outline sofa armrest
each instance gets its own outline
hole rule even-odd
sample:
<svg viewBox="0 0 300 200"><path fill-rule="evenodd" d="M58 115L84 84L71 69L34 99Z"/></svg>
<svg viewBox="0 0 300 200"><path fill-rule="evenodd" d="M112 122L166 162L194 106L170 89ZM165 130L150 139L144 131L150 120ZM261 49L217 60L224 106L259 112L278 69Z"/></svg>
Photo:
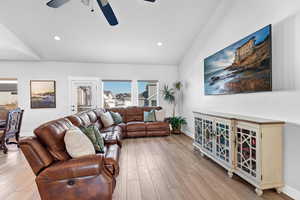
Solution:
<svg viewBox="0 0 300 200"><path fill-rule="evenodd" d="M90 155L89 156L85 156L78 158L71 159L67 161L61 161L54 164L47 168L39 174L38 179L57 180L61 180L81 177L90 176L95 176L105 172L104 167L103 155ZM109 172L105 174L109 175Z"/></svg>
<svg viewBox="0 0 300 200"><path fill-rule="evenodd" d="M120 148L117 144L115 144L113 145L107 146L107 151L105 155L104 162L105 167L109 170L111 174L115 177L119 175L119 171L120 169L119 164Z"/></svg>
<svg viewBox="0 0 300 200"><path fill-rule="evenodd" d="M24 155L32 169L36 176L37 175L38 175L40 171L52 164L54 161L54 159L46 148L40 143L36 137L26 137L28 138L21 139L19 142L20 147Z"/></svg>

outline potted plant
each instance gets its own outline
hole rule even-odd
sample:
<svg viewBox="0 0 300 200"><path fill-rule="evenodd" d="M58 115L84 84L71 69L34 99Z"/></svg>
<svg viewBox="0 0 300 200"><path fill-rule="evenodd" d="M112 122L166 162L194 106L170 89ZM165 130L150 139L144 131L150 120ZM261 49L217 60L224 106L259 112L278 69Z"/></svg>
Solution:
<svg viewBox="0 0 300 200"><path fill-rule="evenodd" d="M172 133L176 134L180 134L182 125L186 125L187 123L186 119L182 117L178 116L175 116L176 108L176 107L178 100L176 99L179 99L178 94L180 91L182 87L182 83L179 81L174 83L174 87L172 88L171 88L167 85L165 85L162 91L162 95L164 100L168 102L169 104L173 105L173 112L172 117L166 120L171 124L172 129Z"/></svg>
<svg viewBox="0 0 300 200"><path fill-rule="evenodd" d="M187 123L186 119L180 116L176 116L178 117L171 117L169 120L170 125L171 123L172 129L172 133L175 134L181 134L181 129L182 125L186 125Z"/></svg>

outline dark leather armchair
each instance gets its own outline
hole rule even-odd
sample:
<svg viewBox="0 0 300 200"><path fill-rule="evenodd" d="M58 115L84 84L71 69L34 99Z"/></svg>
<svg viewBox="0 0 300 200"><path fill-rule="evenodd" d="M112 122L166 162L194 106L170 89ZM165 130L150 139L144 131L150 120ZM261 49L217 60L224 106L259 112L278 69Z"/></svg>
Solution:
<svg viewBox="0 0 300 200"><path fill-rule="evenodd" d="M17 144L19 148L19 146L18 141L19 143L20 132L22 123L23 113L25 111L20 109L20 108L16 108L18 109L10 110L7 112L7 116L5 124L3 127L0 127L0 149L2 149L5 154L6 154L8 150L6 145L9 144ZM9 139L11 138L15 138L16 142L10 142Z"/></svg>

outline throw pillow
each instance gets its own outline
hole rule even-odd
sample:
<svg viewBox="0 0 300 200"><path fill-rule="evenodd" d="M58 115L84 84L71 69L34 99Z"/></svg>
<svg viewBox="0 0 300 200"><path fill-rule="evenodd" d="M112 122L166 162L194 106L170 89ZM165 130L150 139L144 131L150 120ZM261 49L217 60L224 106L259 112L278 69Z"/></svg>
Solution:
<svg viewBox="0 0 300 200"><path fill-rule="evenodd" d="M110 113L111 112L104 112L106 113L101 113L100 116L102 122L105 128L112 126L114 123L113 119Z"/></svg>
<svg viewBox="0 0 300 200"><path fill-rule="evenodd" d="M91 125L87 127L80 127L81 131L88 137L93 144L95 150L100 153L104 153L104 140L100 133L99 129L94 125Z"/></svg>
<svg viewBox="0 0 300 200"><path fill-rule="evenodd" d="M162 110L155 110L155 116L157 121L164 121L166 116L166 114L165 110L161 109Z"/></svg>
<svg viewBox="0 0 300 200"><path fill-rule="evenodd" d="M64 137L65 146L68 153L72 158L77 158L83 156L95 154L95 150L93 144L85 134L81 132L81 130L77 128L74 128L67 131Z"/></svg>
<svg viewBox="0 0 300 200"><path fill-rule="evenodd" d="M109 111L111 112L110 113L114 121L114 124L117 125L123 122L122 116L118 113L114 112Z"/></svg>
<svg viewBox="0 0 300 200"><path fill-rule="evenodd" d="M155 111L153 110L152 110L149 112L144 111L144 122L152 122L156 121L155 115Z"/></svg>

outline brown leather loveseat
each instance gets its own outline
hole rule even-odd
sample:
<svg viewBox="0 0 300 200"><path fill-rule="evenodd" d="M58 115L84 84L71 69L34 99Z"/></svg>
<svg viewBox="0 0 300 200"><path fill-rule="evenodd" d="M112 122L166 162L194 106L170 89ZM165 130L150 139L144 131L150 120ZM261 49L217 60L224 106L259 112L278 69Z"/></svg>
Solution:
<svg viewBox="0 0 300 200"><path fill-rule="evenodd" d="M78 199L89 200L111 200L116 183L116 178L119 173L119 163L120 151L122 144L121 140L125 137L150 136L156 136L169 135L170 131L168 123L164 122L143 122L143 112L153 109L162 109L159 107L152 108L148 107L131 107L119 109L110 109L120 113L124 119L124 123L106 128L103 127L100 117L101 112L107 112L103 109L99 109L87 111L46 123L34 130L36 137L32 137L21 140L19 144L36 177L36 181L40 195L42 200L53 200L57 199L72 200ZM101 131L105 141L105 152L101 154L80 157L75 159L70 157L65 149L64 138L65 132L75 126L88 126L92 124L96 125Z"/></svg>

